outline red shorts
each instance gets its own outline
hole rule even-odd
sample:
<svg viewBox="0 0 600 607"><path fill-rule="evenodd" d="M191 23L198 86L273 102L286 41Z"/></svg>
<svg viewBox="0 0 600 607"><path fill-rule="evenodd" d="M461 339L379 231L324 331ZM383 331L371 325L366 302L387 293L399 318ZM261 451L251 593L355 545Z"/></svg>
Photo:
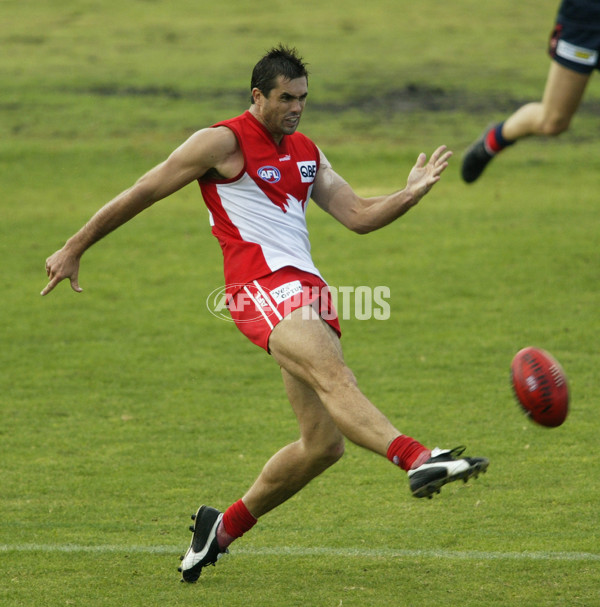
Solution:
<svg viewBox="0 0 600 607"><path fill-rule="evenodd" d="M318 276L290 267L285 267L245 285L237 285L227 293L227 305L230 314L239 330L254 343L267 351L270 334L275 326L294 310L304 306L312 306L327 323L341 336L339 321L327 284Z"/></svg>

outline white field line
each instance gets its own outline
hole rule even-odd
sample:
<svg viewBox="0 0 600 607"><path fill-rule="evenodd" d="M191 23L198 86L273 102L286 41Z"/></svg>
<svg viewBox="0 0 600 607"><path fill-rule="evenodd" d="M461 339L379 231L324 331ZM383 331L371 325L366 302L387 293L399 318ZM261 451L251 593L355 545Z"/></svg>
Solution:
<svg viewBox="0 0 600 607"><path fill-rule="evenodd" d="M477 561L502 560L533 561L569 561L600 562L600 554L583 552L536 551L516 552L505 552L442 550L363 549L359 548L305 547L243 548L234 546L232 554L236 556L289 556L293 557L322 556L369 559L386 558L412 558L459 559ZM20 544L16 545L0 544L0 552L62 553L118 553L179 554L186 550L171 546L107 545L88 546L72 544Z"/></svg>

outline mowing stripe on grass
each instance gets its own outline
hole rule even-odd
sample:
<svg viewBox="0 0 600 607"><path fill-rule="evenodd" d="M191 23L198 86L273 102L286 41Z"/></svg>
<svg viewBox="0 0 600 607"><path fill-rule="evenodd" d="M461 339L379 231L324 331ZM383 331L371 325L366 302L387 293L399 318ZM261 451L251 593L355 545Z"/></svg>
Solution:
<svg viewBox="0 0 600 607"><path fill-rule="evenodd" d="M412 550L312 547L239 548L235 547L234 552L235 556L295 556L299 557L312 556L335 556L351 558L426 558L478 560L506 560L581 561L600 562L600 554L581 552L538 551L532 552L505 552L442 550ZM182 552L182 547L164 546L131 546L109 545L88 546L71 544L24 544L14 545L0 544L0 552L13 552L118 553L177 554Z"/></svg>

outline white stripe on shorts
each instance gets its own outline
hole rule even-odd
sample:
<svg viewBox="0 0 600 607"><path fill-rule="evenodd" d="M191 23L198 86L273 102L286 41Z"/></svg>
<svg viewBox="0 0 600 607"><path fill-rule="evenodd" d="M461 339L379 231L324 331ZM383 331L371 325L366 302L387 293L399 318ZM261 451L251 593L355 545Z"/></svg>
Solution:
<svg viewBox="0 0 600 607"><path fill-rule="evenodd" d="M271 330L275 327L274 326L258 301L250 291L247 286L243 286L245 291L255 304L256 308L258 309L269 326Z"/></svg>
<svg viewBox="0 0 600 607"><path fill-rule="evenodd" d="M279 320L282 320L283 318L269 294L267 294L258 282L254 279L253 283L264 298L268 302L276 316L277 316Z"/></svg>

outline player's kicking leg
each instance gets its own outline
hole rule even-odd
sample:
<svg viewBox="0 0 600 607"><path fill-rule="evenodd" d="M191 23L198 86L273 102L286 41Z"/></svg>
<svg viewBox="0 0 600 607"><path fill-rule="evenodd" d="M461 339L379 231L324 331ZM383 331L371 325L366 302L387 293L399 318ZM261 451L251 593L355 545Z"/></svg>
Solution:
<svg viewBox="0 0 600 607"><path fill-rule="evenodd" d="M463 447L450 450L435 449L431 451L415 440L399 432L382 413L361 392L352 373L344 363L339 338L316 314L308 314L306 310L296 310L274 329L270 342L272 354L282 367L313 389L343 435L356 444L387 457L391 461L408 472L410 490L415 497L432 497L443 485L458 480L466 481L486 471L490 462L485 458L462 457Z"/></svg>

